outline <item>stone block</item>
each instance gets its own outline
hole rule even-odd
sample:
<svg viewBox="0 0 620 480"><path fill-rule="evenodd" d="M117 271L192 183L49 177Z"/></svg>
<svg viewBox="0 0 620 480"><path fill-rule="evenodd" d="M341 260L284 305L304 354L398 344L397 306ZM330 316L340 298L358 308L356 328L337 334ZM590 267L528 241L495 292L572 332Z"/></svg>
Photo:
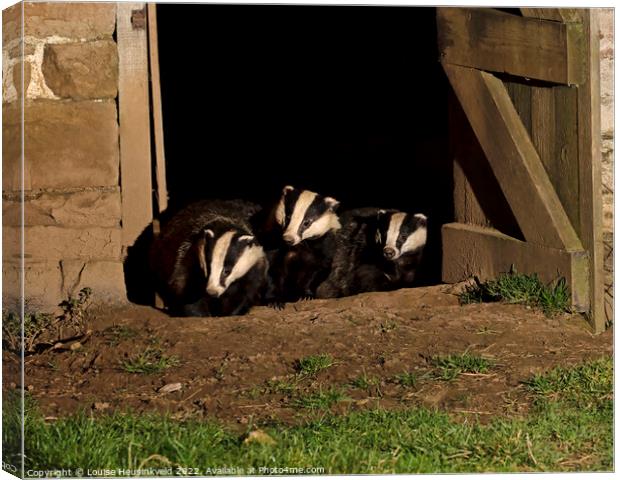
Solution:
<svg viewBox="0 0 620 480"><path fill-rule="evenodd" d="M85 101L77 102L39 100L26 103L25 116L25 190L76 188L96 186L117 186L119 179L119 143L116 104L112 101ZM15 181L15 165L19 164L20 129L19 122L19 105L10 104L2 108L9 113L3 121L3 147L4 161L13 166L9 173L8 180L3 181L3 190L19 190L19 183Z"/></svg>
<svg viewBox="0 0 620 480"><path fill-rule="evenodd" d="M91 298L94 303L123 303L127 301L126 295L123 266L122 261L99 261L97 260L85 262L78 260L61 260L62 284L62 292L64 298L75 297L83 287L88 287L92 289L92 296Z"/></svg>
<svg viewBox="0 0 620 480"><path fill-rule="evenodd" d="M23 83L22 80L22 62L18 62L17 64L13 66L13 84L16 90L18 99L21 99L22 93L27 91L30 84L31 78L31 64L28 62L23 63Z"/></svg>
<svg viewBox="0 0 620 480"><path fill-rule="evenodd" d="M71 228L51 226L24 227L24 256L29 261L58 261L68 259L82 259L89 260L94 259L119 260L121 256L121 228L103 228L99 227L83 228ZM4 227L3 232L3 239L15 245L19 245L19 227ZM3 259L7 261L16 261L19 257L18 253Z"/></svg>
<svg viewBox="0 0 620 480"><path fill-rule="evenodd" d="M18 58L18 57L31 55L35 53L35 46L32 44L21 41L9 49L9 58Z"/></svg>
<svg viewBox="0 0 620 480"><path fill-rule="evenodd" d="M3 104L2 107L3 120L2 118L2 185L3 191L17 191L21 189L21 136L22 132L20 108L15 104Z"/></svg>
<svg viewBox="0 0 620 480"><path fill-rule="evenodd" d="M24 267L24 297L27 311L52 311L62 299L62 280L59 262L40 262L26 260ZM20 297L20 267L19 263L3 262L3 303L11 308L15 305L19 305Z"/></svg>
<svg viewBox="0 0 620 480"><path fill-rule="evenodd" d="M5 45L12 41L21 37L21 18L22 12L21 8L22 6L20 2L7 8L2 11L2 21L3 27L2 31L3 45Z"/></svg>
<svg viewBox="0 0 620 480"><path fill-rule="evenodd" d="M601 128L604 136L613 136L614 126L614 14L613 9L601 9L599 14L600 24L600 48L601 102Z"/></svg>
<svg viewBox="0 0 620 480"><path fill-rule="evenodd" d="M80 226L120 227L121 217L121 200L120 189L112 191L87 191L67 193L42 193L31 198L27 198L24 205L24 226ZM2 205L3 219L3 224L7 226L18 226L20 221L20 200L4 200Z"/></svg>
<svg viewBox="0 0 620 480"><path fill-rule="evenodd" d="M3 217L2 242L2 253L4 262L18 262L21 257L21 241L19 228L11 228L6 226L5 220Z"/></svg>
<svg viewBox="0 0 620 480"><path fill-rule="evenodd" d="M100 40L98 41L63 44L49 44L45 46L42 66L42 70L47 86L58 96L62 98L70 98L78 100L94 98L116 98L118 86L118 55L116 42L109 40Z"/></svg>
<svg viewBox="0 0 620 480"><path fill-rule="evenodd" d="M93 39L112 35L115 29L116 21L116 3L66 2L25 2L24 7L24 26L26 35L40 38L52 36L80 39Z"/></svg>

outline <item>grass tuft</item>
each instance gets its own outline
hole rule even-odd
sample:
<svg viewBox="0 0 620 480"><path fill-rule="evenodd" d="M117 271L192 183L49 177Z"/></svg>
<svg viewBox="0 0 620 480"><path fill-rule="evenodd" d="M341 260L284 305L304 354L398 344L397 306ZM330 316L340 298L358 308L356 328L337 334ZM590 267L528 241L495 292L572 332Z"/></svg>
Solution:
<svg viewBox="0 0 620 480"><path fill-rule="evenodd" d="M174 356L168 356L164 355L161 349L149 347L142 352L121 362L121 368L128 373L147 374L158 373L172 367L177 366L181 363L178 358Z"/></svg>
<svg viewBox="0 0 620 480"><path fill-rule="evenodd" d="M613 383L613 365L608 359L602 358L574 367L568 368L564 367L556 368L545 374L538 374L524 383L532 392L540 396L548 398L562 398L563 401L590 404L599 404L601 400L607 400Z"/></svg>
<svg viewBox="0 0 620 480"><path fill-rule="evenodd" d="M547 285L543 284L536 274L529 275L517 273L512 267L510 272L501 274L496 280L481 282L475 277L475 284L467 286L459 295L460 304L467 304L485 302L494 302L501 301L509 303L517 303L539 308L549 317L561 312L570 312L570 296L564 277Z"/></svg>
<svg viewBox="0 0 620 480"><path fill-rule="evenodd" d="M357 377L350 382L350 386L357 389L366 390L370 389L371 387L375 387L380 384L380 380L375 377L369 377L364 370L363 374Z"/></svg>
<svg viewBox="0 0 620 480"><path fill-rule="evenodd" d="M318 391L296 397L290 402L292 407L317 410L327 410L337 403L344 400L348 399L348 398L343 391L336 388L331 388L325 391L321 389Z"/></svg>
<svg viewBox="0 0 620 480"><path fill-rule="evenodd" d="M436 368L435 374L436 378L448 381L454 379L463 373L485 374L492 368L494 364L491 360L464 352L466 353L455 355L447 355L433 356L429 362Z"/></svg>
<svg viewBox="0 0 620 480"><path fill-rule="evenodd" d="M295 369L299 376L315 376L320 372L329 368L335 364L333 357L328 354L321 354L317 355L312 355L300 359L295 362Z"/></svg>
<svg viewBox="0 0 620 480"><path fill-rule="evenodd" d="M404 372L394 376L392 379L393 382L403 387L413 387L418 383L418 378L416 374L412 372Z"/></svg>

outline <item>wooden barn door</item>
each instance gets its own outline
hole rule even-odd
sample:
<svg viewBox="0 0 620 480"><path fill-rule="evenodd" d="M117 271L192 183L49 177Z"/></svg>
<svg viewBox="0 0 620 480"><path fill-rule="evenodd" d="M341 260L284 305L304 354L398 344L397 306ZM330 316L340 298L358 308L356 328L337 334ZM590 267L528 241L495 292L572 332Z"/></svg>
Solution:
<svg viewBox="0 0 620 480"><path fill-rule="evenodd" d="M475 275L483 279L492 278L514 266L521 273L537 273L545 282L564 277L570 289L574 309L587 314L595 330L600 333L605 327L603 279L598 34L596 11L583 9L522 9L514 14L488 8L437 8L438 39L441 61L454 93L450 114L452 154L454 161L454 198L456 222L443 226L443 280L453 283Z"/></svg>

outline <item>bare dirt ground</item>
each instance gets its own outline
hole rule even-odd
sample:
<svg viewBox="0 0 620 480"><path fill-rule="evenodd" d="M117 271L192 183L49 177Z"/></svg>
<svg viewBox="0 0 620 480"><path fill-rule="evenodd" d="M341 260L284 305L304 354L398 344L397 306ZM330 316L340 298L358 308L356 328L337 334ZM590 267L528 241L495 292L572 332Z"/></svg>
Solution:
<svg viewBox="0 0 620 480"><path fill-rule="evenodd" d="M90 311L87 327L93 332L77 350L52 350L26 357L26 387L49 419L84 409L97 414L116 410L165 411L177 417L205 416L244 426L249 420L294 422L307 417L309 411L293 404L291 392L273 385L296 383L299 392L327 391L331 387L341 389L348 397L331 408L335 413L367 408L437 407L458 415L474 415L482 421L494 415L525 412L530 402L522 382L535 374L559 365L569 365L612 353L613 330L594 337L580 315L563 315L548 319L540 312L517 305L495 304L459 305L454 286L442 285L387 293L370 293L342 299L305 301L287 305L281 312L261 306L245 316L222 318L172 318L154 308L130 306L121 309ZM427 374L434 371L428 360L434 355L461 354L465 351L494 360L495 365L487 374L464 374L451 381L439 380ZM160 349L165 355L177 357L181 363L157 374L129 373L122 368L122 362L150 348ZM316 354L331 354L336 364L313 377L300 380L295 377L297 359ZM15 355L4 352L5 379L15 378L20 368ZM394 381L395 374L414 372L419 380L412 386L403 386ZM358 377L378 380L366 388L354 388L349 384ZM159 392L161 386L180 382L181 389L169 393ZM17 388L5 381L5 388Z"/></svg>

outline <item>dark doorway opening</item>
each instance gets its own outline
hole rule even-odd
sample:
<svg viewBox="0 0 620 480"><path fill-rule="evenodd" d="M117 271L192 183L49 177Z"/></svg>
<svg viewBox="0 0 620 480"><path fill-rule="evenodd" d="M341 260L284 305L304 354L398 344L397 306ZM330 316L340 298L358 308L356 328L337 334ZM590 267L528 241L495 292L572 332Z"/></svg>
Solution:
<svg viewBox="0 0 620 480"><path fill-rule="evenodd" d="M435 8L416 7L271 6L158 4L158 27L167 175L171 211L200 198L242 198L264 204L273 200L288 183L338 198L343 208L374 206L426 213L430 220L425 283L439 283L441 272L440 225L453 220L452 177L448 137L448 105L449 85L438 60Z"/></svg>

